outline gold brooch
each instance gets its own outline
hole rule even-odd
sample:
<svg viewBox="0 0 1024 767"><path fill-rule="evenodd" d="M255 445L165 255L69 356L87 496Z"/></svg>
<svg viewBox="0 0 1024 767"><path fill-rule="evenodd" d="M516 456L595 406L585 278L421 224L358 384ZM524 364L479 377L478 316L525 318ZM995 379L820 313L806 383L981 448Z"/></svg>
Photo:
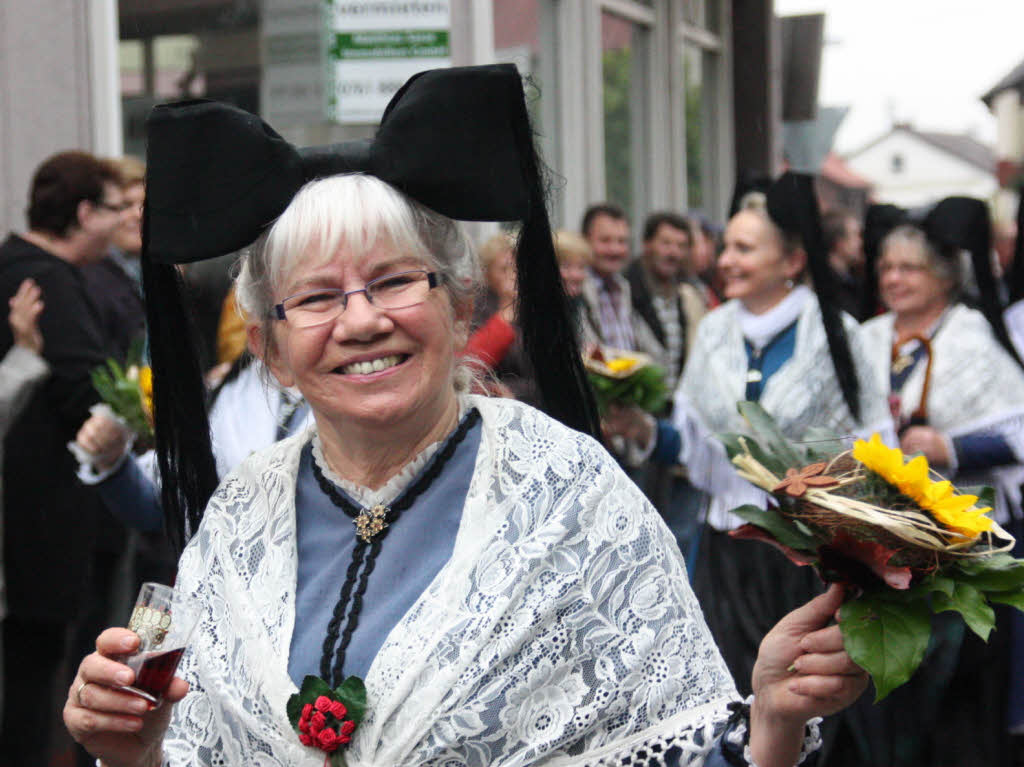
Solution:
<svg viewBox="0 0 1024 767"><path fill-rule="evenodd" d="M891 366L891 371L893 375L899 375L911 365L914 363L914 359L912 355L901 355L892 361Z"/></svg>
<svg viewBox="0 0 1024 767"><path fill-rule="evenodd" d="M378 504L369 509L363 509L354 521L357 531L357 535L365 542L371 542L373 538L388 526L387 517L391 509L381 504Z"/></svg>

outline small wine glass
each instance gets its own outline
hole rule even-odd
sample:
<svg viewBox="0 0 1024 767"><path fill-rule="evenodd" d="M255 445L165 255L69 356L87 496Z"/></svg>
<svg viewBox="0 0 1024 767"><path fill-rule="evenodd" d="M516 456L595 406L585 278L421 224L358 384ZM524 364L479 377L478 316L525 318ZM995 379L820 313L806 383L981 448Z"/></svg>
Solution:
<svg viewBox="0 0 1024 767"><path fill-rule="evenodd" d="M138 695L158 706L173 677L192 632L197 624L200 612L195 603L171 587L156 583L147 582L142 584L127 627L140 637L139 647L134 653L118 657L118 661L130 667L135 673L134 683L121 689Z"/></svg>

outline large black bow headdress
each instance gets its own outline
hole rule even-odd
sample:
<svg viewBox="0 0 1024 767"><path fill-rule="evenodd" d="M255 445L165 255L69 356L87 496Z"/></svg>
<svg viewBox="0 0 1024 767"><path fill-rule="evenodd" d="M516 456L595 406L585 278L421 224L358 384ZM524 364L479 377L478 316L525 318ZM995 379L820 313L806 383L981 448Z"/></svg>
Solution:
<svg viewBox="0 0 1024 767"><path fill-rule="evenodd" d="M290 145L257 116L226 104L208 101L190 101L157 106L147 120L149 150L147 192L150 257L164 263L184 263L222 255L248 246L286 207L305 182L336 174L359 172L376 176L434 211L458 220L517 221L527 218L533 201L530 186L536 171L523 155L532 140L523 102L521 79L512 65L433 70L414 76L397 92L386 110L374 139L300 149Z"/></svg>
<svg viewBox="0 0 1024 767"><path fill-rule="evenodd" d="M1003 321L1003 306L993 268L992 229L988 206L983 200L968 197L952 196L939 201L926 215L921 225L929 240L939 248L940 253L944 251L956 254L961 250L969 251L978 292L976 300L979 308L989 322L997 339L1013 357L1017 355Z"/></svg>
<svg viewBox="0 0 1024 767"><path fill-rule="evenodd" d="M831 356L839 385L848 408L856 420L860 419L859 380L843 325L842 315L836 300L837 293L836 278L829 265L813 177L803 173L787 172L775 180L762 176L741 176L733 195L730 216L739 212L744 197L752 192L764 193L767 215L783 233L798 238L807 256L807 268L817 297Z"/></svg>
<svg viewBox="0 0 1024 767"><path fill-rule="evenodd" d="M158 455L163 482L163 502L173 536L186 538L194 530L217 480L210 447L201 374L182 327L187 322L178 292L175 264L219 256L248 246L282 213L305 182L340 173L360 172L376 176L432 210L457 220L516 221L521 224L517 247L518 313L524 349L531 361L543 410L572 427L596 435L597 422L555 258L539 162L534 149L520 75L512 64L432 70L415 75L398 91L386 110L374 140L297 150L256 116L224 104L198 100L156 107L148 120L147 186L143 264L153 368Z"/></svg>
<svg viewBox="0 0 1024 767"><path fill-rule="evenodd" d="M877 268L882 243L888 234L896 227L910 222L908 210L892 204L870 204L866 210L863 225L863 246L865 258L865 275L861 308L863 317L872 317L879 313L879 298Z"/></svg>
<svg viewBox="0 0 1024 767"><path fill-rule="evenodd" d="M869 206L865 220L864 239L871 300L877 302L878 286L876 272L883 242L890 232L902 225L911 225L922 231L940 258L958 259L963 250L970 254L973 274L977 285L977 295L968 295L965 300L971 304L976 304L989 322L996 337L1012 356L1017 357L1002 319L1003 308L992 263L992 234L988 206L984 201L971 197L953 196L943 199L926 210L909 210L890 204Z"/></svg>

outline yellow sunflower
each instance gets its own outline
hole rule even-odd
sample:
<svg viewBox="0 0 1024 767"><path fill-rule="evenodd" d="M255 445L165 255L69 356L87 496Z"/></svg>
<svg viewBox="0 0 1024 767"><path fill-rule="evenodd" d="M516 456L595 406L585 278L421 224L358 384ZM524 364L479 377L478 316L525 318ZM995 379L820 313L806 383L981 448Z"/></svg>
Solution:
<svg viewBox="0 0 1024 767"><path fill-rule="evenodd" d="M153 396L152 373L150 366L144 366L140 368L138 375L138 383L144 410L148 418L151 419L153 410Z"/></svg>
<svg viewBox="0 0 1024 767"><path fill-rule="evenodd" d="M636 357L628 356L623 356L606 361L606 365L611 372L615 374L619 374L631 372L642 365L642 360Z"/></svg>
<svg viewBox="0 0 1024 767"><path fill-rule="evenodd" d="M956 494L952 484L946 480L936 481L931 480L928 463L924 456L918 456L905 463L902 451L897 448L888 448L876 432L869 441L857 440L852 451L853 458L870 469L933 515L935 519L949 529L972 539L992 528L992 520L984 515L990 508L974 508L978 496Z"/></svg>

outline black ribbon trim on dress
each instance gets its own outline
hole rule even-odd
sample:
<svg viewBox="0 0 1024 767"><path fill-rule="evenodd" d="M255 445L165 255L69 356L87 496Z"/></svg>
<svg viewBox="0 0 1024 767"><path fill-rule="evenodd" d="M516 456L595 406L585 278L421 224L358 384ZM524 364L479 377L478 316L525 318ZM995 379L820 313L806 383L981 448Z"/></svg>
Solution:
<svg viewBox="0 0 1024 767"><path fill-rule="evenodd" d="M469 431L480 419L479 411L473 408L465 416L445 444L432 458L426 470L388 508L385 526L369 542L357 536L350 565L331 619L322 649L320 676L334 688L344 680L343 669L346 652L357 626L370 574L373 570L384 539L389 531L391 524L425 492L439 475ZM365 510L353 502L328 479L314 458L312 462L313 474L322 490L337 507L354 520ZM348 614L343 634L340 626L347 610Z"/></svg>

